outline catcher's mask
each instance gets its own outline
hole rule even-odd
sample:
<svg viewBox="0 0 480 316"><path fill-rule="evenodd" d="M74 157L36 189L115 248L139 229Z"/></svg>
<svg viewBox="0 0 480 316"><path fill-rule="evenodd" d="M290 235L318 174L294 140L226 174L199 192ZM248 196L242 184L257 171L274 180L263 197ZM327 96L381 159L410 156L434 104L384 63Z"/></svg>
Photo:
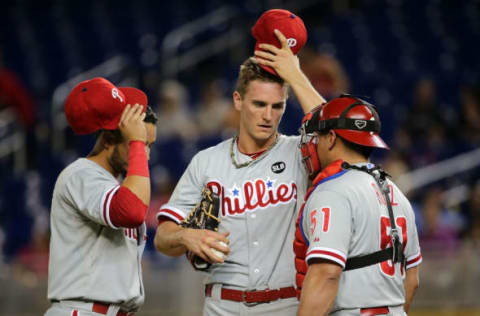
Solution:
<svg viewBox="0 0 480 316"><path fill-rule="evenodd" d="M317 139L314 134L313 126L312 121L318 120L318 115L320 108L324 105L322 105L315 108L304 116L300 130L301 139L300 143L300 147L302 156L302 160L305 167L308 173L311 178L315 176L321 169L320 161L318 157L317 150Z"/></svg>
<svg viewBox="0 0 480 316"><path fill-rule="evenodd" d="M379 135L381 128L381 123L378 115L373 105L359 98L346 94L344 94L322 105L315 108L304 116L300 130L301 138L300 146L304 164L308 172L310 177L314 177L321 169L321 165L317 154L316 145L317 141L314 133L317 132L323 134L331 130L344 139L348 141L362 146L389 149L388 145L383 141Z"/></svg>

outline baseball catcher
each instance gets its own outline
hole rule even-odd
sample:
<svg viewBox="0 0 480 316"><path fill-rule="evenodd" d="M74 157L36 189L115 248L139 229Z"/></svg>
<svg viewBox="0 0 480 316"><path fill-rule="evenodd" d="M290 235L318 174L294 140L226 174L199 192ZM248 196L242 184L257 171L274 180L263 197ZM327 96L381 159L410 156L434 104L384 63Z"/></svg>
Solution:
<svg viewBox="0 0 480 316"><path fill-rule="evenodd" d="M200 202L195 206L186 218L182 221L181 226L185 228L200 229L206 229L214 231L218 231L218 226L220 222L218 217L219 211L219 198L217 194L211 191L207 186L202 191ZM189 250L186 254L193 267L197 270L203 271L208 269L211 265L211 263L207 262L203 259L190 251ZM212 248L215 254L220 257L224 257L222 253Z"/></svg>

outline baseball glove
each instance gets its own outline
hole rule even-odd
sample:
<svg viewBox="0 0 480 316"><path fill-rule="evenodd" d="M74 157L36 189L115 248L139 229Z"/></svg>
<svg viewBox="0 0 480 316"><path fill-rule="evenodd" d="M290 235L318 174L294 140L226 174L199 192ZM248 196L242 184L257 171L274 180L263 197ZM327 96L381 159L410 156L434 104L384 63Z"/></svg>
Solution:
<svg viewBox="0 0 480 316"><path fill-rule="evenodd" d="M181 222L181 226L185 228L202 229L206 229L214 231L218 231L218 226L220 222L218 215L219 213L219 198L217 194L211 191L208 187L204 187L201 196L201 201L196 205L185 219ZM188 251L186 255L194 268L201 271L207 270L211 265L211 263L207 262L203 259L190 251Z"/></svg>

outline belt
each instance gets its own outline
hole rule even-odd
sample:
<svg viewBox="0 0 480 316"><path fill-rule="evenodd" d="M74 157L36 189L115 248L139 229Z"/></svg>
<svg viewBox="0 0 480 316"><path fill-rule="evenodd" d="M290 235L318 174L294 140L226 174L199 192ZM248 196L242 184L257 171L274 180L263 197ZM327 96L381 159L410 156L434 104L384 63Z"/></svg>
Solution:
<svg viewBox="0 0 480 316"><path fill-rule="evenodd" d="M268 289L256 291L243 291L225 288L221 287L221 299L234 301L238 302L253 303L262 303L274 301L280 299L284 299L289 298L296 297L296 291L294 287L288 287L277 289ZM208 283L205 288L205 296L210 297L212 296L212 291L213 285Z"/></svg>
<svg viewBox="0 0 480 316"><path fill-rule="evenodd" d="M93 303L92 308L92 312L98 313L100 314L107 315L108 310L110 305L98 302L91 302ZM122 311L118 311L116 315L117 316L132 316L135 314Z"/></svg>
<svg viewBox="0 0 480 316"><path fill-rule="evenodd" d="M110 305L111 304L100 303L102 302L90 301L84 301L78 300L80 301L72 300L65 300L59 301L61 300L52 299L51 302L54 303L64 303L68 306L75 308L86 309L90 309L90 305L91 307L91 311L97 313L104 315L107 315ZM134 316L134 313L130 313L119 310L116 315L117 316Z"/></svg>
<svg viewBox="0 0 480 316"><path fill-rule="evenodd" d="M370 316L381 315L385 315L389 313L389 308L385 306L381 307L365 308L360 308L361 316Z"/></svg>

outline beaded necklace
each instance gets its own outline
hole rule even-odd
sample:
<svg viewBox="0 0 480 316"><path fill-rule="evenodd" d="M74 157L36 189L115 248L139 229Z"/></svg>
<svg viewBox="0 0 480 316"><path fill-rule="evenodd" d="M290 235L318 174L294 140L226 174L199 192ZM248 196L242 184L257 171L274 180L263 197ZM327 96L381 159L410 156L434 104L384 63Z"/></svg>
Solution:
<svg viewBox="0 0 480 316"><path fill-rule="evenodd" d="M239 136L235 136L232 140L230 150L230 154L233 165L238 169L248 166L253 162L258 159L258 158L263 157L267 153L277 144L279 139L278 135L277 133L275 140L270 146L267 150L266 150L259 156L255 159L239 164L236 160L235 158L234 145L237 141Z"/></svg>

